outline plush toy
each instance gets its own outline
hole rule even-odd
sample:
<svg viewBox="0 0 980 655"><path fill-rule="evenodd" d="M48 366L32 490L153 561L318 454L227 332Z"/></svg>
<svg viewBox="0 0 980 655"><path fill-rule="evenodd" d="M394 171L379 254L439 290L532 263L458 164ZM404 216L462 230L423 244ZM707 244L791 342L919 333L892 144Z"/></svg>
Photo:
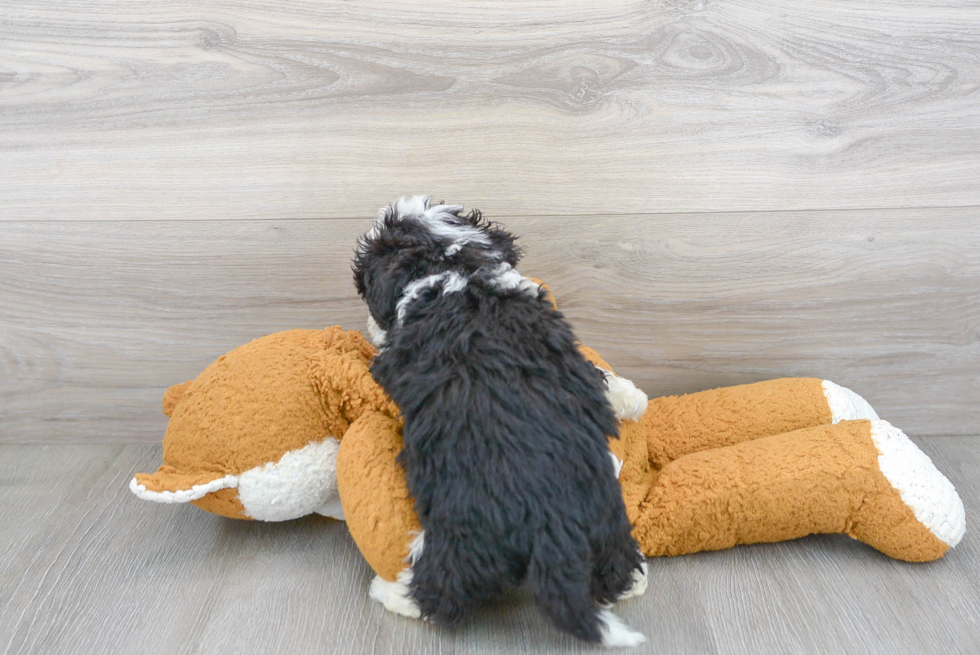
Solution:
<svg viewBox="0 0 980 655"><path fill-rule="evenodd" d="M900 430L879 419L869 404L852 391L820 379L781 379L652 400L636 420L623 420L618 438L609 440L636 539L646 556L673 555L796 538L815 533L844 533L898 559L921 562L939 558L959 542L965 531L964 508L953 486ZM136 474L129 487L141 499L173 503L189 502L211 512L233 518L280 521L315 513L346 520L353 538L378 577L371 589L376 600L398 597L398 573L404 568L411 540L420 528L397 456L401 448L399 411L368 372L374 349L359 332L333 327L322 330L294 330L260 338L219 358L195 380L169 388L162 403L170 420L164 441L163 464L155 474ZM596 352L583 346L584 355L597 366L612 371ZM627 381L610 376L612 383L632 387Z"/></svg>

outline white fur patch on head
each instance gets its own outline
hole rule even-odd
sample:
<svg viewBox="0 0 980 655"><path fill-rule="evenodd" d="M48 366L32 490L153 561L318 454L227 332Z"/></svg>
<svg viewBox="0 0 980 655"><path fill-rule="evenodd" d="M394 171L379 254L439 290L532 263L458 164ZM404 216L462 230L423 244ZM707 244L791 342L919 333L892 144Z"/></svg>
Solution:
<svg viewBox="0 0 980 655"><path fill-rule="evenodd" d="M648 407L648 397L642 390L638 389L632 381L616 375L610 371L600 368L606 379L607 385L606 396L613 408L616 417L621 420L630 420L637 421L644 415Z"/></svg>
<svg viewBox="0 0 980 655"><path fill-rule="evenodd" d="M421 216L430 211L431 199L428 195L417 195L409 197L403 196L396 200L391 206L394 210L396 216L400 217L413 216ZM441 205L437 205L433 210L445 211L452 208L462 210L461 206L456 207Z"/></svg>
<svg viewBox="0 0 980 655"><path fill-rule="evenodd" d="M468 278L454 271L449 273L443 285L443 293L447 294L460 292L465 288L468 282Z"/></svg>
<svg viewBox="0 0 980 655"><path fill-rule="evenodd" d="M828 380L822 380L823 391L832 415L832 422L837 423L843 420L854 420L859 419L878 420L879 417L869 403L862 397L849 389L840 386Z"/></svg>
<svg viewBox="0 0 980 655"><path fill-rule="evenodd" d="M484 246L491 246L491 240L485 231L468 223L457 215L464 209L462 205L431 205L429 197L422 195L409 198L401 197L388 208L382 208L373 228L367 236L370 240L378 235L386 217L390 215L397 221L408 219L419 221L436 238L449 242L445 253L447 257L454 255L467 244L474 243ZM489 255L494 256L496 252Z"/></svg>
<svg viewBox="0 0 980 655"><path fill-rule="evenodd" d="M283 521L305 516L323 508L328 511L336 503L339 508L339 497L336 478L336 460L340 442L333 438L327 438L322 441L311 443L302 448L287 452L276 463L268 463L246 471L239 476L238 495L247 516L257 520L270 521Z"/></svg>
<svg viewBox="0 0 980 655"><path fill-rule="evenodd" d="M381 329L373 316L369 313L367 320L367 337L369 342L377 349L382 349L387 344L387 334L385 330Z"/></svg>
<svg viewBox="0 0 980 655"><path fill-rule="evenodd" d="M607 609L599 611L601 643L606 647L634 647L646 642L646 637L642 634L631 629L617 616Z"/></svg>
<svg viewBox="0 0 980 655"><path fill-rule="evenodd" d="M446 212L433 214L431 210L423 215L421 221L432 235L450 243L447 249L447 254L454 254L467 244L474 243L484 246L490 246L491 242L488 235L481 229L468 224L462 223L458 217Z"/></svg>
<svg viewBox="0 0 980 655"><path fill-rule="evenodd" d="M885 421L872 421L871 437L879 453L878 462L879 468L893 488L898 491L903 502L911 509L917 520L930 530L936 537L951 547L955 547L961 540L966 531L965 514L962 502L952 483L937 469L928 456L919 449L902 431Z"/></svg>
<svg viewBox="0 0 980 655"><path fill-rule="evenodd" d="M536 297L539 291L541 285L523 276L514 269L507 263L501 263L490 274L489 280L492 285L502 290L512 290L516 289L523 292Z"/></svg>
<svg viewBox="0 0 980 655"><path fill-rule="evenodd" d="M415 300L426 290L441 285L445 294L458 292L465 288L469 279L454 271L448 271L442 273L431 275L414 281L406 285L396 306L398 325L402 324L409 305Z"/></svg>

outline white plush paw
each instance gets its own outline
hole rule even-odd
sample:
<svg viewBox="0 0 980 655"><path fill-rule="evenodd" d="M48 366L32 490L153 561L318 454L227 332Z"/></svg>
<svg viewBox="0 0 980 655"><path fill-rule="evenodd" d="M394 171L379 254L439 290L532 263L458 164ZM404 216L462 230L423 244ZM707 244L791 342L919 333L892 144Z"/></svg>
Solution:
<svg viewBox="0 0 980 655"><path fill-rule="evenodd" d="M631 586L617 598L616 602L640 596L644 594L648 585L648 564L645 560L641 562L640 569L635 570L633 574Z"/></svg>
<svg viewBox="0 0 980 655"><path fill-rule="evenodd" d="M935 466L928 456L919 449L902 431L883 420L872 421L871 437L879 453L878 462L879 468L892 487L898 491L903 502L911 509L917 520L930 530L936 537L951 547L956 547L966 531L964 506L953 485Z"/></svg>
<svg viewBox="0 0 980 655"><path fill-rule="evenodd" d="M636 387L634 383L628 379L617 376L612 372L601 369L606 379L607 385L606 396L612 407L617 418L621 420L639 420L647 410L648 399L645 393Z"/></svg>
<svg viewBox="0 0 980 655"><path fill-rule="evenodd" d="M844 420L856 420L860 419L875 420L880 419L875 411L865 399L853 391L827 380L822 380L823 391L832 415L832 423L837 423Z"/></svg>
<svg viewBox="0 0 980 655"><path fill-rule="evenodd" d="M389 611L410 618L418 619L422 616L419 607L410 597L408 583L411 579L411 569L405 569L399 575L397 581L392 582L377 576L371 582L369 594L370 598L380 603Z"/></svg>
<svg viewBox="0 0 980 655"><path fill-rule="evenodd" d="M338 439L329 437L317 442L312 442L301 448L286 452L277 462L270 462L245 471L238 476L238 498L242 504L245 516L262 521L283 521L302 517L322 509L327 512L339 510L339 497L336 478L336 461L340 443Z"/></svg>
<svg viewBox="0 0 980 655"><path fill-rule="evenodd" d="M599 611L601 643L606 647L634 647L646 642L646 638L643 634L633 630L628 626L617 616L608 610Z"/></svg>

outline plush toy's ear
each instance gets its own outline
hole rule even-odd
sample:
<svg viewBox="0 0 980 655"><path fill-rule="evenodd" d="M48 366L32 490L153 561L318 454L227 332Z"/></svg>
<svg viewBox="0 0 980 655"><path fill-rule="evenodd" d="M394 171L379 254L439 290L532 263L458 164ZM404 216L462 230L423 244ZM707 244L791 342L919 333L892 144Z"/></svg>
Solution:
<svg viewBox="0 0 980 655"><path fill-rule="evenodd" d="M138 473L130 480L130 490L140 499L169 504L192 503L205 510L231 518L249 519L241 503L238 499L236 488L239 482L239 476L202 471L198 472L187 472L181 471L170 465L163 465L154 474Z"/></svg>
<svg viewBox="0 0 980 655"><path fill-rule="evenodd" d="M168 388L164 394L162 401L162 408L165 415L171 418L176 407L192 384L193 380L189 380L182 383L174 385Z"/></svg>

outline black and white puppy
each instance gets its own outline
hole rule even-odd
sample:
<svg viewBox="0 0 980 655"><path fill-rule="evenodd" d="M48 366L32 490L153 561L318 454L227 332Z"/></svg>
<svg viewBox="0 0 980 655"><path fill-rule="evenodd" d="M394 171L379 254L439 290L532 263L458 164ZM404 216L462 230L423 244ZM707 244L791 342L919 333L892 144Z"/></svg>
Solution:
<svg viewBox="0 0 980 655"><path fill-rule="evenodd" d="M606 435L617 435L619 417L637 418L646 409L646 397L627 380L603 374L580 354L570 325L549 303L542 288L513 270L520 256L512 235L483 219L477 210L464 215L460 205L431 205L427 197L413 197L383 209L371 230L359 242L353 266L357 289L370 310L368 334L379 349L370 371L401 409L404 419L404 448L400 457L423 529L412 544L408 567L394 584L376 577L370 594L394 612L451 625L481 601L498 596L506 586L529 583L538 607L561 629L581 639L610 646L634 646L646 640L606 609L614 602L646 590L646 565L631 534L618 479L618 462L609 452Z"/></svg>

